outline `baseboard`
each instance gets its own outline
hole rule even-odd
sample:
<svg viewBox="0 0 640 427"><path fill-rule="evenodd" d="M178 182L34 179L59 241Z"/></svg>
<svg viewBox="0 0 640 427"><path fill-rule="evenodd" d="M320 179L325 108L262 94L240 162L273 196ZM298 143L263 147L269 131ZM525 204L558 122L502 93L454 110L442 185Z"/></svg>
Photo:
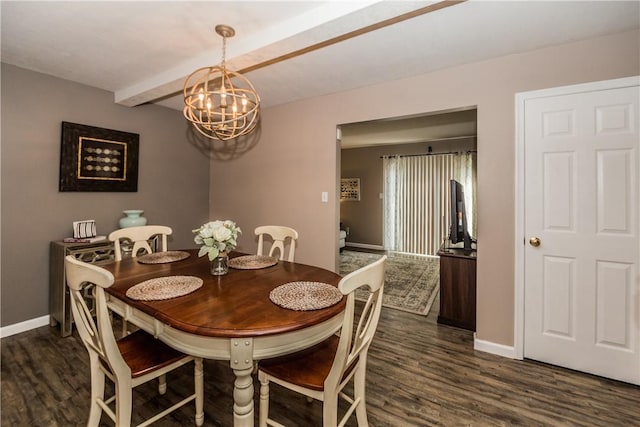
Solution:
<svg viewBox="0 0 640 427"><path fill-rule="evenodd" d="M28 320L0 328L0 338L4 338L13 335L28 331L42 326L49 325L50 321L50 315L46 315L41 317L33 319Z"/></svg>
<svg viewBox="0 0 640 427"><path fill-rule="evenodd" d="M517 354L515 347L491 342L477 339L474 332L474 350L476 350L501 356L513 359L518 359Z"/></svg>
<svg viewBox="0 0 640 427"><path fill-rule="evenodd" d="M392 251L388 251L388 253L395 254L407 255L415 257L432 258L437 259L441 258L437 255L433 255L421 254L406 252Z"/></svg>
<svg viewBox="0 0 640 427"><path fill-rule="evenodd" d="M377 250L384 250L384 247L380 245L365 244L363 243L346 242L346 246L350 246L352 247L368 249Z"/></svg>

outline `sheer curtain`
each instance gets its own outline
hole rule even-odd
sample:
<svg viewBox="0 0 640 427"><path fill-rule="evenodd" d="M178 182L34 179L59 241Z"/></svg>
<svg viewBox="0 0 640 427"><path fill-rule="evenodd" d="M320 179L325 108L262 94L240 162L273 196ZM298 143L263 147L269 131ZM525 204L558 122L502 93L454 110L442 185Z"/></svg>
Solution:
<svg viewBox="0 0 640 427"><path fill-rule="evenodd" d="M476 225L475 216L475 152L462 154L451 154L392 157L383 157L384 199L383 219L384 223L383 246L387 250L429 255L435 255L444 239L448 236L450 223L449 214L449 180L455 179L464 185L465 201L470 233L475 236Z"/></svg>

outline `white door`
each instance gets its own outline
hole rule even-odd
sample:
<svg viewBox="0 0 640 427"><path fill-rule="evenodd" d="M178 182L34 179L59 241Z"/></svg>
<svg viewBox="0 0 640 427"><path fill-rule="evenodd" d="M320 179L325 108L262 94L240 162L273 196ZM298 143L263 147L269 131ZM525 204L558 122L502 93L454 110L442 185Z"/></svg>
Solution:
<svg viewBox="0 0 640 427"><path fill-rule="evenodd" d="M524 292L524 357L628 382L640 384L640 217L639 176L640 164L639 141L640 91L637 79L621 79L627 86L610 88L596 85L596 91L580 84L573 93L564 88L556 96L551 89L548 95L524 100Z"/></svg>

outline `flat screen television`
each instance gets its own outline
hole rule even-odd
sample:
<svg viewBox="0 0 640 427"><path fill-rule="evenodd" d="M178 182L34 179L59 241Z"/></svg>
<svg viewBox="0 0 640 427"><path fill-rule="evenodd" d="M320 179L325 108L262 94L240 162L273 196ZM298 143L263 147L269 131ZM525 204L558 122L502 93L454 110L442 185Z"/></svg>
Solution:
<svg viewBox="0 0 640 427"><path fill-rule="evenodd" d="M450 218L451 222L449 239L453 245L463 241L464 250L472 250L471 242L473 241L468 231L468 227L465 206L463 185L452 179L450 182Z"/></svg>

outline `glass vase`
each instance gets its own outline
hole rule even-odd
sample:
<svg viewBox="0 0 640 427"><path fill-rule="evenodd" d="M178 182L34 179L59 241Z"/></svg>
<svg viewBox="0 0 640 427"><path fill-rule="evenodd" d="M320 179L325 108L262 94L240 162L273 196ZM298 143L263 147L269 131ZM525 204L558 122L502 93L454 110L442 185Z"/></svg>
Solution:
<svg viewBox="0 0 640 427"><path fill-rule="evenodd" d="M211 263L211 271L210 269L211 274L216 276L228 274L228 258L226 253L220 253Z"/></svg>

